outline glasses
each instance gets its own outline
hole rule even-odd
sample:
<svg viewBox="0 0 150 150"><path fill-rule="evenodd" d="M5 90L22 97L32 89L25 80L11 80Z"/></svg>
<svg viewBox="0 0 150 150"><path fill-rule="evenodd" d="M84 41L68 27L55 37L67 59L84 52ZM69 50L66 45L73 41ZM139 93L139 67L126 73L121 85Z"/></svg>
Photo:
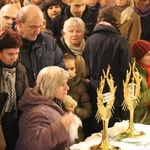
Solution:
<svg viewBox="0 0 150 150"><path fill-rule="evenodd" d="M28 25L29 28L34 29L41 29L43 25L40 26Z"/></svg>
<svg viewBox="0 0 150 150"><path fill-rule="evenodd" d="M28 26L29 28L34 30L35 29L41 29L43 26L43 24L39 26L34 25L30 25L27 23L22 23Z"/></svg>

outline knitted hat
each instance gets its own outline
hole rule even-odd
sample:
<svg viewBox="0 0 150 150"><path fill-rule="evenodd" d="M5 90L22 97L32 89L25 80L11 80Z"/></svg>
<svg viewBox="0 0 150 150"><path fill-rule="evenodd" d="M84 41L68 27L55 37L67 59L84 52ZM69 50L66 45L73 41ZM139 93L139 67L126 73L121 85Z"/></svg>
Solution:
<svg viewBox="0 0 150 150"><path fill-rule="evenodd" d="M137 41L133 44L132 51L133 58L134 56L136 60L138 63L144 56L149 50L150 52L150 42L149 42L145 40L139 40Z"/></svg>

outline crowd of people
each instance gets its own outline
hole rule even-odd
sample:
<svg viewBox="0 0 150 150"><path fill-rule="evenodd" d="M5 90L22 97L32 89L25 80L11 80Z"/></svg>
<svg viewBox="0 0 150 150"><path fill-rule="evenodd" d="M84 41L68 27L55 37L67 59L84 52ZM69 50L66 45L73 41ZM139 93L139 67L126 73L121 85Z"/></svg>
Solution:
<svg viewBox="0 0 150 150"><path fill-rule="evenodd" d="M113 126L115 122L129 119L128 111L122 110L122 104L124 99L123 88L123 83L126 79L126 75L129 70L132 63L132 58L136 59L136 67L142 77L139 98L139 103L135 109L134 120L137 123L150 124L150 27L150 0L58 0L1 0L0 5L0 124L2 128L2 132L0 132L4 138L2 145L3 149L8 150L28 150L32 149L41 150L64 150L71 145L82 141L93 133L101 131L103 128L102 122L97 122L95 117L97 110L97 90L100 85L101 78L107 70L110 65L110 74L112 75L116 89L115 95L114 110L113 114L109 122L109 127ZM106 83L103 89L103 93L109 92L109 85Z"/></svg>

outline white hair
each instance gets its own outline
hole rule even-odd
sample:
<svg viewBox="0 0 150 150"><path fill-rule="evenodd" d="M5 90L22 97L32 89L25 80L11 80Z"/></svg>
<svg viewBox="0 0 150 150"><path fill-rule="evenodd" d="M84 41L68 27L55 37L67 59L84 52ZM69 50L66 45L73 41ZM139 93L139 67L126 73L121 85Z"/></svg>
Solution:
<svg viewBox="0 0 150 150"><path fill-rule="evenodd" d="M65 33L66 32L68 27L73 26L79 26L82 30L84 34L86 30L85 24L81 18L77 17L70 17L69 19L65 21L63 28L63 32Z"/></svg>

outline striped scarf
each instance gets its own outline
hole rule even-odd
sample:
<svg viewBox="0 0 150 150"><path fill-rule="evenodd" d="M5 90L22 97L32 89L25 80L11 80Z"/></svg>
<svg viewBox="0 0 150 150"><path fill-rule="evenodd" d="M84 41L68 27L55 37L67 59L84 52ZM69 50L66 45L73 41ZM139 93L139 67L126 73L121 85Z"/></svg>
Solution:
<svg viewBox="0 0 150 150"><path fill-rule="evenodd" d="M1 92L7 93L8 97L7 95L6 106L5 112L9 112L13 110L14 109L16 109L16 95L15 84L16 72L16 68L11 69L9 68L3 68L3 74L1 80L1 87L2 91Z"/></svg>

